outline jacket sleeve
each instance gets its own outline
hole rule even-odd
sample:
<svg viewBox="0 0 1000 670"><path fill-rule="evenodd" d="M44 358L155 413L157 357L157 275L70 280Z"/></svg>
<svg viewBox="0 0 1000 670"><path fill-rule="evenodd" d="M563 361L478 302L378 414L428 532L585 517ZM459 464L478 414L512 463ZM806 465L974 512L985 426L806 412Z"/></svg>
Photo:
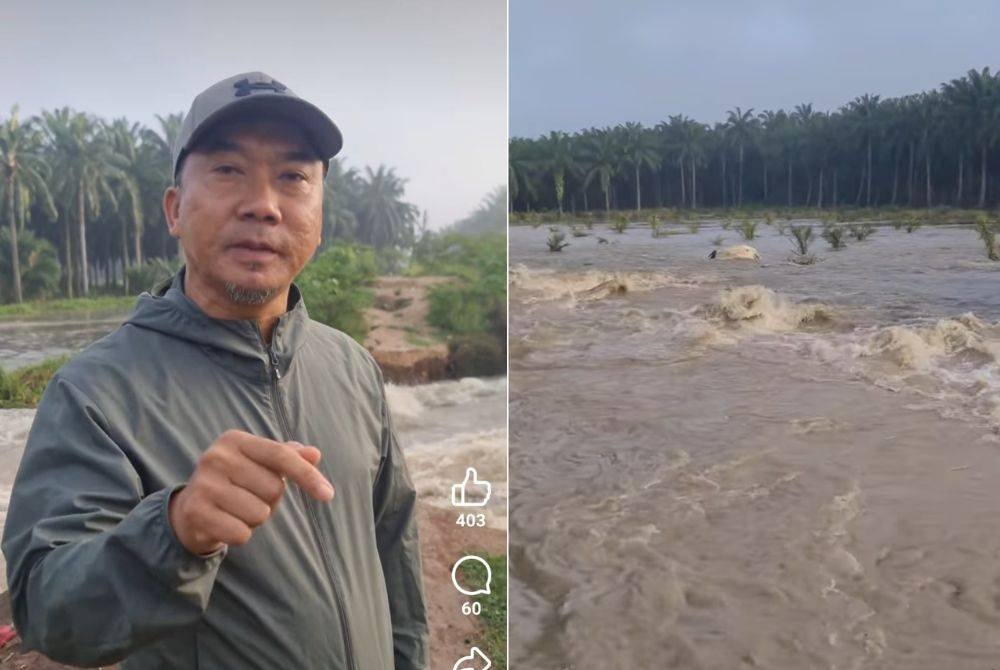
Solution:
<svg viewBox="0 0 1000 670"><path fill-rule="evenodd" d="M119 661L138 648L196 622L204 611L226 548L207 556L194 555L181 545L168 521L167 508L170 496L184 485L172 486L145 496L139 475L127 456L109 434L109 427L99 408L77 387L57 374L47 387L34 420L14 484L2 541L14 623L26 649L38 650L56 661L84 666L103 665Z"/></svg>
<svg viewBox="0 0 1000 670"><path fill-rule="evenodd" d="M382 460L378 479L375 486L374 501L376 538L387 589L393 633L395 670L425 670L428 666L428 632L421 574L421 564L416 517L416 492L410 478L393 426L383 387L381 373L379 373L379 388L381 395L382 430L381 437Z"/></svg>

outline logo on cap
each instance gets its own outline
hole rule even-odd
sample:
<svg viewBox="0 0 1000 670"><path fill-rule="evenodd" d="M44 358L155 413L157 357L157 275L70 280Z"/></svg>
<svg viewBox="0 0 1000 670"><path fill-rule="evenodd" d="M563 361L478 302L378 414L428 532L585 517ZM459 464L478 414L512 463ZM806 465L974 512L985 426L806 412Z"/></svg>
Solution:
<svg viewBox="0 0 1000 670"><path fill-rule="evenodd" d="M235 97L241 97L249 95L256 90L270 90L277 93L282 93L288 88L276 80L256 82L251 83L247 77L232 84L236 90Z"/></svg>

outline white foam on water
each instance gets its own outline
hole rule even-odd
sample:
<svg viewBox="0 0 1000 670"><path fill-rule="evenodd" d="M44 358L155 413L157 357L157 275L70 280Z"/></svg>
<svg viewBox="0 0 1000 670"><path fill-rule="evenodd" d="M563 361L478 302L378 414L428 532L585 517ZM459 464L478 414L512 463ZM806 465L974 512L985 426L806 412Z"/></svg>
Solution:
<svg viewBox="0 0 1000 670"><path fill-rule="evenodd" d="M567 308L624 294L649 291L667 286L692 284L691 280L684 281L664 272L614 271L591 270L575 271L559 271L544 269L529 269L521 263L511 268L509 275L510 289L520 293L517 299L526 304L555 301Z"/></svg>
<svg viewBox="0 0 1000 670"><path fill-rule="evenodd" d="M394 426L398 429L405 429L419 426L426 411L433 408L458 406L477 400L506 394L507 377L484 378L468 377L457 380L448 380L413 386L387 384L385 388L387 401L393 418Z"/></svg>
<svg viewBox="0 0 1000 670"><path fill-rule="evenodd" d="M1000 324L991 324L968 312L954 317L921 320L910 323L863 328L845 336L809 336L801 346L803 351L825 363L844 370L879 387L892 391L913 393L932 400L932 404L943 417L985 420L995 430L1000 430Z"/></svg>
<svg viewBox="0 0 1000 670"><path fill-rule="evenodd" d="M748 285L721 290L715 302L702 308L701 313L726 325L758 332L782 332L791 331L807 325L823 325L833 321L834 313L831 308L821 304L798 303L762 285Z"/></svg>
<svg viewBox="0 0 1000 670"><path fill-rule="evenodd" d="M476 469L478 478L491 482L492 491L489 503L483 508L475 507L463 508L468 512L476 513L486 510L488 526L496 528L506 528L506 509L508 493L506 482L506 427L500 427L491 429L458 433L441 440L414 444L407 449L406 456L408 467L420 497L428 503L444 509L454 510L450 498L451 486L464 480L467 468L472 467Z"/></svg>

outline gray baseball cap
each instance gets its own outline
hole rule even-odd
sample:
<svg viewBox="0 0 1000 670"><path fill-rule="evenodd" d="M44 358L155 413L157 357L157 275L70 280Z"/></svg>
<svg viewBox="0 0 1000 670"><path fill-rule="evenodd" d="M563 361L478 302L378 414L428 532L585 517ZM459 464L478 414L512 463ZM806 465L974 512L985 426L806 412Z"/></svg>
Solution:
<svg viewBox="0 0 1000 670"><path fill-rule="evenodd" d="M251 72L236 75L214 84L196 97L183 121L180 133L172 149L173 157L173 172L175 177L180 162L208 128L235 115L255 112L268 113L283 117L302 127L314 145L321 159L326 162L340 151L343 143L340 131L331 119L316 106L299 97L284 85L263 72Z"/></svg>

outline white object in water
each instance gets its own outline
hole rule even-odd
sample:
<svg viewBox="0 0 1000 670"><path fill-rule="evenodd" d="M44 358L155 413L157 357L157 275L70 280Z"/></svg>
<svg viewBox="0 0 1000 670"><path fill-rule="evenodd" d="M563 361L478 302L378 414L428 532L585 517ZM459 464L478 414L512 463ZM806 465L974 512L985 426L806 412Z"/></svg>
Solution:
<svg viewBox="0 0 1000 670"><path fill-rule="evenodd" d="M714 259L739 260L751 260L760 263L760 255L756 249L747 245L734 245L718 250L713 250L708 257Z"/></svg>

